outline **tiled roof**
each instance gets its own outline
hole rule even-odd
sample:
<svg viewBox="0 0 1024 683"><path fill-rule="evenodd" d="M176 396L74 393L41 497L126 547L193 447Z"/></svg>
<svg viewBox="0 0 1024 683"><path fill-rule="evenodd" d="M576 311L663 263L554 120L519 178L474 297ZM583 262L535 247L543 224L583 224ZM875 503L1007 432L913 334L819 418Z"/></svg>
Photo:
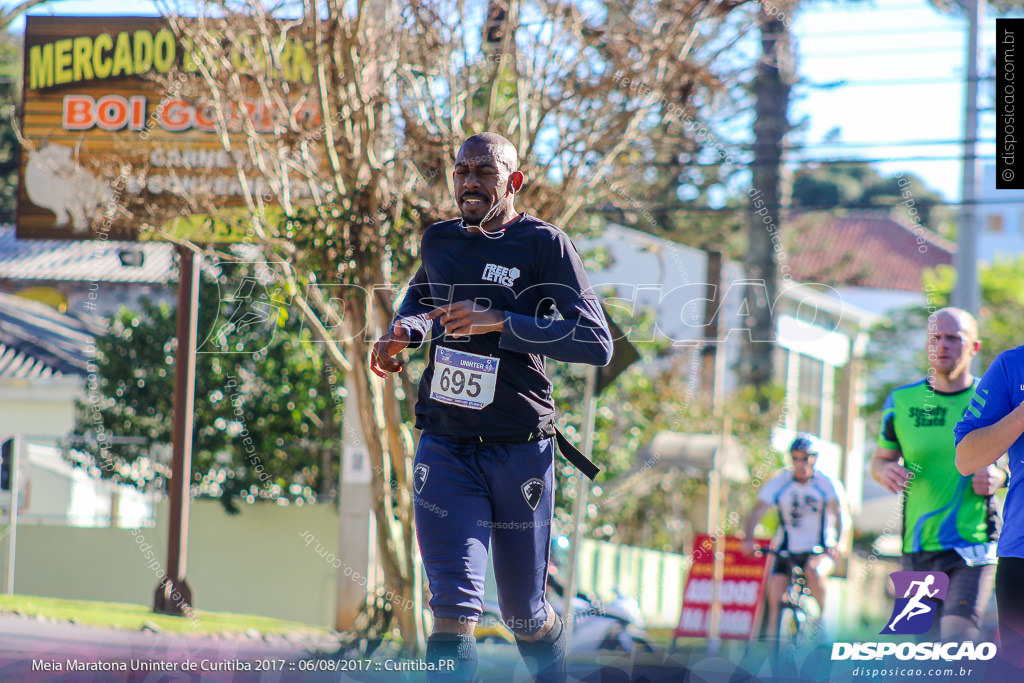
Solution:
<svg viewBox="0 0 1024 683"><path fill-rule="evenodd" d="M87 373L87 365L92 357L94 337L103 332L103 323L97 318L64 314L46 305L0 292L0 379L46 379L67 375L84 377Z"/></svg>
<svg viewBox="0 0 1024 683"><path fill-rule="evenodd" d="M793 279L807 283L818 282L834 286L852 286L901 291L921 291L923 270L941 265L951 265L956 248L953 243L923 228L906 226L888 216L836 216L812 223L797 220L788 235L788 262Z"/></svg>
<svg viewBox="0 0 1024 683"><path fill-rule="evenodd" d="M0 279L48 281L82 281L116 283L162 284L171 281L173 273L173 245L161 242L137 242L86 240L52 240L16 239L14 226L0 226ZM145 258L141 267L122 265L119 254L123 249L142 252Z"/></svg>

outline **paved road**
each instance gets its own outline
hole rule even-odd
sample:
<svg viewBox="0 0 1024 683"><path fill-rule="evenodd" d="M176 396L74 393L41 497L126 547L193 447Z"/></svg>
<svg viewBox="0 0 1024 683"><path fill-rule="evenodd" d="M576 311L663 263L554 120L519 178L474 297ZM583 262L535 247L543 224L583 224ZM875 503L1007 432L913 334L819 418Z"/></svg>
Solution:
<svg viewBox="0 0 1024 683"><path fill-rule="evenodd" d="M0 614L0 683L120 683L136 681L150 683L346 683L350 681L392 683L407 683L426 681L419 662L381 656L368 660L339 661L317 652L310 645L281 638L230 638L118 630L51 622ZM528 677L514 646L481 645L480 681L527 681Z"/></svg>
<svg viewBox="0 0 1024 683"><path fill-rule="evenodd" d="M349 683L425 683L425 675L419 668L423 663L379 655L369 660L337 661L309 649L309 644L274 637L230 639L108 629L45 621L0 614L0 683L121 683L132 681L151 683ZM516 649L512 645L480 644L478 682L525 683L530 680ZM610 655L575 657L572 680L597 680L592 675L604 676L604 680L637 680L629 657ZM664 667L659 664L647 673L663 670L663 675L650 676L648 680L680 681L682 672L677 666Z"/></svg>
<svg viewBox="0 0 1024 683"><path fill-rule="evenodd" d="M427 683L421 663L379 655L369 660L334 660L310 649L311 643L272 637L231 639L116 630L42 621L0 614L0 683L124 683L132 680L148 683ZM714 683L851 680L845 666L831 667L826 647L796 665L771 666L754 648L721 657L709 657L699 649L679 653L674 659L649 654L644 661L633 661L626 655L607 653L573 653L569 665L570 682L623 683L628 681ZM480 644L478 683L527 683L530 679L514 646L504 644ZM973 683L978 678L967 676L957 683ZM101 662L106 670L93 670Z"/></svg>
<svg viewBox="0 0 1024 683"><path fill-rule="evenodd" d="M76 682L108 681L187 682L195 681L253 683L296 681L333 682L339 680L335 674L299 671L299 667L308 664L311 653L301 645L282 639L229 639L218 637L199 637L140 631L124 631L51 622L0 614L0 683L65 681ZM112 671L90 670L99 662Z"/></svg>

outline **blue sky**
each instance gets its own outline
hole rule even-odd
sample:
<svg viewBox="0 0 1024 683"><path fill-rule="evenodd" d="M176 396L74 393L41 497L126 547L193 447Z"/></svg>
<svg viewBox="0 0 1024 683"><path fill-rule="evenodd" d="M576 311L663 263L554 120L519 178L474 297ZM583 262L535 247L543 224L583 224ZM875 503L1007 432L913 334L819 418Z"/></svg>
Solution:
<svg viewBox="0 0 1024 683"><path fill-rule="evenodd" d="M957 141L962 137L966 20L937 12L924 0L879 0L875 2L840 3L832 2L805 3L792 26L797 37L798 69L802 83L795 91L792 120L808 119L808 128L795 135L790 144L804 144L804 149L793 154L793 158L824 159L855 157L890 161L878 164L884 172L911 171L951 201L960 198L961 164L956 158L962 151ZM152 0L108 0L104 2L70 0L35 9L33 14L159 14ZM982 75L990 73L994 51L995 19L987 16L982 27ZM992 112L984 112L981 118L981 163L994 157L994 132ZM992 81L981 81L981 106L991 106ZM838 145L823 144L824 137L835 128L839 130ZM835 87L820 87L840 81L845 84ZM944 144L923 144L938 141Z"/></svg>
<svg viewBox="0 0 1024 683"><path fill-rule="evenodd" d="M962 155L964 85L966 38L966 19L934 11L925 0L889 0L871 3L816 3L801 11L793 29L798 38L799 72L805 82L816 84L844 81L848 84L837 88L800 87L793 113L810 117L810 126L802 141L808 144L807 158L854 156L873 159L895 159L879 165L886 171L911 170L952 201L960 197L961 164L959 160L910 160L918 157L947 158ZM994 117L990 110L980 116L979 147L980 165L994 159ZM982 77L991 73L994 50L995 20L990 15L982 22L982 57L978 64ZM991 107L992 80L980 81L979 106ZM831 128L839 128L842 145L830 148L819 146ZM919 144L930 141L947 141L941 145Z"/></svg>

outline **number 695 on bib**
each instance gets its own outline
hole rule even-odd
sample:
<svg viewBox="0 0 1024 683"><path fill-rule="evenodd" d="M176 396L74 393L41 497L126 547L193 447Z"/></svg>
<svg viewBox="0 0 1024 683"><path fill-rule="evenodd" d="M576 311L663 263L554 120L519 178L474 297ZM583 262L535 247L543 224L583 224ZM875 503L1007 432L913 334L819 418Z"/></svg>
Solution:
<svg viewBox="0 0 1024 683"><path fill-rule="evenodd" d="M457 351L441 346L435 347L434 368L431 384L430 398L439 402L471 409L479 410L493 402L500 359L487 356Z"/></svg>

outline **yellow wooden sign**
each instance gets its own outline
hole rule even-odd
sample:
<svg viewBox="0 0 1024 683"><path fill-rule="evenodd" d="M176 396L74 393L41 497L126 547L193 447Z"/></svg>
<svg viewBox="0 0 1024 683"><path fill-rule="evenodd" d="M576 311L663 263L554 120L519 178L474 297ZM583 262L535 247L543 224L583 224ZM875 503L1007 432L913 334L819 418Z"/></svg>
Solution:
<svg viewBox="0 0 1024 683"><path fill-rule="evenodd" d="M257 96L221 108L219 114L196 72L198 57L190 44L178 40L164 19L140 17L31 17L26 18L25 45L23 130L27 140L21 162L17 225L19 237L57 239L158 239L170 236L201 242L239 242L250 238L239 167L244 173L249 192L271 202L274 196L259 173L249 166L242 123L247 120L259 134L275 130L274 110ZM272 63L297 97L312 84L313 71L308 44L292 36L273 61L266 59L254 40L250 58L266 69ZM314 130L321 122L315 97L309 97L297 119ZM218 136L218 114L224 117L235 151L225 151ZM233 54L231 62L243 67L242 57Z"/></svg>

